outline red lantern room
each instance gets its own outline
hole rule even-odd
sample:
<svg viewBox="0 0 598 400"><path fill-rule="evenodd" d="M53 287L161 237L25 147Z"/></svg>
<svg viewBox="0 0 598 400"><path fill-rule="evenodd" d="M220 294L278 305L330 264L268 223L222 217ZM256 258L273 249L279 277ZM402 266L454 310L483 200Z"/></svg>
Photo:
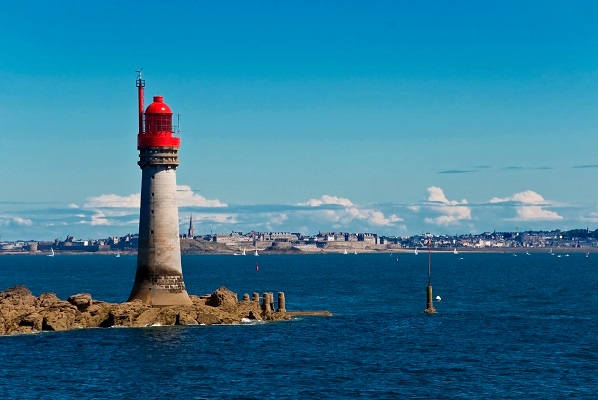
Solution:
<svg viewBox="0 0 598 400"><path fill-rule="evenodd" d="M172 120L173 113L170 108L163 100L163 96L153 96L153 102L147 108L144 113L145 117L145 127L144 132L140 132L138 136L138 147L180 147L180 138L173 137Z"/></svg>
<svg viewBox="0 0 598 400"><path fill-rule="evenodd" d="M161 134L172 132L172 112L167 104L163 103L163 96L154 96L153 101L147 108L145 112L145 131L146 135L158 136Z"/></svg>

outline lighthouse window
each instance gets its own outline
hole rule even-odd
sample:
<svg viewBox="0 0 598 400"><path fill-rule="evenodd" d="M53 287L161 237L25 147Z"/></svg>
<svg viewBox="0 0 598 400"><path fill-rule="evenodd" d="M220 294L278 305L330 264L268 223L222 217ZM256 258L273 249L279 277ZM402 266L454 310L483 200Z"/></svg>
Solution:
<svg viewBox="0 0 598 400"><path fill-rule="evenodd" d="M154 231L152 230L149 232L152 234L154 234Z"/></svg>
<svg viewBox="0 0 598 400"><path fill-rule="evenodd" d="M164 114L153 114L146 116L146 130L151 133L154 132L172 132L172 115Z"/></svg>

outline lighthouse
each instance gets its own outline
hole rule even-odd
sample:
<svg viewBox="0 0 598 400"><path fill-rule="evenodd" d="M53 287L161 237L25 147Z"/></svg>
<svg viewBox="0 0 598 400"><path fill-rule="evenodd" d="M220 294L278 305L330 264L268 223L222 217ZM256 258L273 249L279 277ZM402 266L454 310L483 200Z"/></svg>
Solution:
<svg viewBox="0 0 598 400"><path fill-rule="evenodd" d="M178 210L176 199L176 169L179 165L178 154L180 147L180 138L173 135L172 118L173 113L161 96L153 96L153 102L144 110L144 93L145 81L141 76L141 71L137 71L138 77L136 84L138 89L139 123L138 143L139 157L138 164L142 171L140 215L139 222L139 239L136 274L134 284L128 301L138 300L154 306L191 305L191 301L186 290L182 272L179 235Z"/></svg>

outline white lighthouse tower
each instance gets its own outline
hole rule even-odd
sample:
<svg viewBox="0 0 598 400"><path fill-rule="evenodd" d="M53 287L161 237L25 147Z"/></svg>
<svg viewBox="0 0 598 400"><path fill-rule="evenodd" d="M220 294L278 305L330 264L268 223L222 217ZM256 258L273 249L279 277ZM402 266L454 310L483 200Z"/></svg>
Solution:
<svg viewBox="0 0 598 400"><path fill-rule="evenodd" d="M172 112L168 105L164 103L162 96L154 96L153 101L144 112L144 91L145 81L141 77L141 70L139 74L137 80L139 111L139 131L138 135L139 165L142 171L141 195L137 265L135 281L128 301L138 300L154 306L187 305L192 304L187 292L183 278L181 262L178 217L178 209L176 201L176 169L179 165L178 154L181 138L173 136L172 119Z"/></svg>

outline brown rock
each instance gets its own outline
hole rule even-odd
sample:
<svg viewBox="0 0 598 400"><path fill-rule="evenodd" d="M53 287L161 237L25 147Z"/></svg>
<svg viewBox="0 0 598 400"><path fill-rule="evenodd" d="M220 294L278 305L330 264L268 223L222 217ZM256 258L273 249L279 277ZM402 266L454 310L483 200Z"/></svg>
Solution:
<svg viewBox="0 0 598 400"><path fill-rule="evenodd" d="M208 306L221 308L227 310L233 310L237 308L238 301L237 294L229 290L226 287L222 286L216 290L205 303Z"/></svg>
<svg viewBox="0 0 598 400"><path fill-rule="evenodd" d="M157 323L158 315L161 309L157 308L149 308L142 312L135 320L135 326L141 327L153 325Z"/></svg>
<svg viewBox="0 0 598 400"><path fill-rule="evenodd" d="M75 305L80 312L87 310L87 308L93 304L92 298L90 294L84 293L80 293L75 295L70 296L67 300L70 304Z"/></svg>
<svg viewBox="0 0 598 400"><path fill-rule="evenodd" d="M77 309L69 304L70 307L53 307L41 310L40 313L43 318L42 326L42 330L51 331L62 331L72 329L75 321L75 316L77 312Z"/></svg>
<svg viewBox="0 0 598 400"><path fill-rule="evenodd" d="M42 293L39 297L37 303L40 307L49 307L54 305L60 302L61 300L53 293Z"/></svg>
<svg viewBox="0 0 598 400"><path fill-rule="evenodd" d="M109 317L112 321L112 326L122 326L126 327L137 326L147 326L146 324L140 325L133 322L147 310L152 308L152 307L143 303L139 300L118 304L114 304L111 308Z"/></svg>
<svg viewBox="0 0 598 400"><path fill-rule="evenodd" d="M67 301L62 301L53 293L44 293L35 298L25 286L16 286L0 292L0 335L38 332L44 330L59 331L78 328L122 326L127 327L141 327L154 325L239 324L245 318L252 320L280 320L289 319L292 314L285 312L265 312L258 301L246 301L238 302L237 294L222 286L210 295L200 296L191 295L192 305L186 306L153 307L138 301L116 304L93 300L90 294L80 293L69 297Z"/></svg>
<svg viewBox="0 0 598 400"><path fill-rule="evenodd" d="M108 327L114 325L110 321L110 313L112 306L111 304L103 302L98 302L96 301L83 312L79 313L75 321L75 325L82 327Z"/></svg>
<svg viewBox="0 0 598 400"><path fill-rule="evenodd" d="M197 322L202 325L210 325L217 324L221 323L221 319L215 315L210 314L206 313L199 313L197 317Z"/></svg>
<svg viewBox="0 0 598 400"><path fill-rule="evenodd" d="M197 311L193 308L186 307L183 309L181 309L178 315L179 317L179 323L176 324L178 325L197 325L198 323L197 319L198 315Z"/></svg>
<svg viewBox="0 0 598 400"><path fill-rule="evenodd" d="M43 316L37 313L32 313L20 319L19 324L19 326L24 327L31 327L32 331L40 331L42 330L43 322Z"/></svg>
<svg viewBox="0 0 598 400"><path fill-rule="evenodd" d="M35 297L27 287L21 285L12 287L0 292L0 304L10 306L34 306L36 301Z"/></svg>

